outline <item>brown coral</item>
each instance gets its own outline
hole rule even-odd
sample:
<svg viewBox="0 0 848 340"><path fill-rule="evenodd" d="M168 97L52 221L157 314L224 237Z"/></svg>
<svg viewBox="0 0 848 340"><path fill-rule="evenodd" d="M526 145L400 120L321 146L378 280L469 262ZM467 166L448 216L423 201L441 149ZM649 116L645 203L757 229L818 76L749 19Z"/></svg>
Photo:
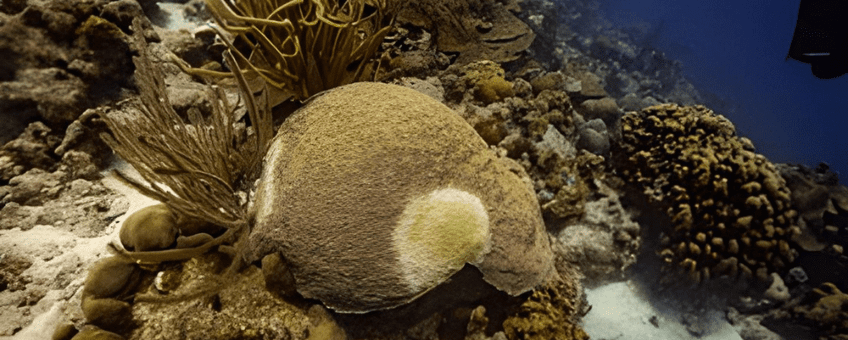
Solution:
<svg viewBox="0 0 848 340"><path fill-rule="evenodd" d="M449 91L446 95L453 100L459 101L470 100L475 100L487 105L492 103L514 95L513 84L505 79L505 72L498 64L487 60L476 62L461 66L456 66L449 68L448 72L452 73L456 73L458 78L454 82L450 83Z"/></svg>
<svg viewBox="0 0 848 340"><path fill-rule="evenodd" d="M820 297L812 306L798 306L794 308L794 312L805 319L816 323L820 330L830 336L825 339L844 339L848 334L848 294L841 291L832 283L827 282L812 291Z"/></svg>
<svg viewBox="0 0 848 340"><path fill-rule="evenodd" d="M422 27L435 33L437 49L442 52L458 54L455 64L465 64L477 60L491 60L497 62L507 62L517 59L519 53L527 49L535 38L533 30L510 12L519 10L515 2L504 4L500 1L483 0L442 1L434 0L408 1L398 16L399 23Z"/></svg>
<svg viewBox="0 0 848 340"><path fill-rule="evenodd" d="M589 337L580 327L575 324L573 318L577 312L577 306L574 302L578 299L575 287L561 281L554 281L532 292L531 296L520 306L518 312L506 319L503 323L504 331L508 339L513 340L517 339L534 340L558 339L569 340L588 339Z"/></svg>
<svg viewBox="0 0 848 340"><path fill-rule="evenodd" d="M799 165L784 165L779 167L781 174L787 181L787 185L791 190L791 196L794 207L798 211L801 236L796 240L803 249L809 251L819 251L833 245L837 245L844 248L848 246L848 191L848 187L838 184L838 178L836 174L831 172L825 164L820 164L815 170Z"/></svg>
<svg viewBox="0 0 848 340"><path fill-rule="evenodd" d="M754 275L766 281L769 273L779 271L795 260L797 252L790 240L799 231L795 223L797 212L790 208L789 190L771 162L761 155L755 153L749 141L736 135L734 126L726 119L701 106L688 107L666 104L627 114L622 121L622 142L618 164L622 175L665 209L675 227L665 232L662 241L663 248L659 253L666 262L679 264L696 280L723 275L735 276L739 273L749 276Z"/></svg>
<svg viewBox="0 0 848 340"><path fill-rule="evenodd" d="M246 246L250 261L277 252L290 264L300 295L318 300L340 312L364 312L403 305L443 282L469 262L477 267L486 282L509 294L518 295L546 282L554 271L552 254L539 207L530 186L522 180L523 171L513 163L495 155L469 125L447 107L428 96L397 85L363 82L340 87L317 97L286 120L270 147L256 192L254 225Z"/></svg>

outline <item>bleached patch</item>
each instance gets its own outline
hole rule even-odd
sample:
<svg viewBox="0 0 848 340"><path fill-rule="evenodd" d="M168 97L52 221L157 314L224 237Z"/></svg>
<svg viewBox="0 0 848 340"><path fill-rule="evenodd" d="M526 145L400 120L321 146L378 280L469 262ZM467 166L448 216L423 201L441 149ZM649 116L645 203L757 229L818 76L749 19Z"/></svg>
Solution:
<svg viewBox="0 0 848 340"><path fill-rule="evenodd" d="M413 292L423 292L439 284L458 271L467 263L475 263L489 251L491 235L487 211L479 198L468 192L451 188L436 190L428 194L410 201L407 205L392 236L395 249L399 255L399 264L403 275Z"/></svg>

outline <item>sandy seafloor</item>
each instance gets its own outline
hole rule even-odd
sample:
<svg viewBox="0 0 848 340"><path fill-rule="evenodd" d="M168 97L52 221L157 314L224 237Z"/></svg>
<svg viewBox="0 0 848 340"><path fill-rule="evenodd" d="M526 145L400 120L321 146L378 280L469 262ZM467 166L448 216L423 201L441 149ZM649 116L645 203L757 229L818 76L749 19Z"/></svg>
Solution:
<svg viewBox="0 0 848 340"><path fill-rule="evenodd" d="M109 171L116 168L128 169L126 163L113 159L108 168L101 170L102 179L80 182L78 186L101 186L112 192L101 221L110 221L106 227L89 231L63 228L62 223L41 224L36 220L35 226L26 230L15 228L0 230L0 263L11 255L29 259L31 265L16 275L22 279L24 289L0 292L0 339L49 339L56 327L71 320L80 323L81 313L79 306L81 292L88 266L95 261L108 255L107 244L116 241L121 222L132 213L156 202L124 186L110 175ZM586 300L591 308L579 323L592 339L782 339L778 335L767 330L758 323L763 317L755 312L736 318L733 325L728 319L728 310L703 309L697 332L685 321L686 316L669 309L657 306L638 289L637 279L623 271L604 277L599 285L585 290ZM171 18L169 29L185 28L196 24L180 19L177 14ZM595 64L595 73L611 73L609 66ZM698 96L677 93L676 97L697 102ZM169 12L180 9L179 5L169 4L162 8ZM640 104L658 102L656 98L645 96ZM75 204L65 204L53 209L75 209ZM612 253L621 249L608 249L597 247ZM623 108L631 102L618 102ZM626 54L627 46L620 49ZM675 97L669 94L666 99ZM558 51L565 54L569 51Z"/></svg>
<svg viewBox="0 0 848 340"><path fill-rule="evenodd" d="M49 287L54 289L43 292L44 296L31 308L21 309L16 313L7 309L3 311L4 328L7 333L10 327L26 326L11 336L3 336L2 339L50 339L58 325L68 322L68 315L79 314L75 310L80 302L80 295L88 265L109 255L107 245L111 242L119 242L118 235L123 217L109 224L97 237L88 237L82 238L48 225L38 225L27 231L16 229L0 231L0 243L6 249L12 249L17 256L24 256L36 259L28 270L20 275L28 277L42 287ZM114 198L121 210L126 209L126 216L158 202L139 193L108 174L117 169L130 173L135 172L128 164L117 159L110 168L102 172L106 175L101 184L119 195ZM57 271L71 269L75 278L63 287L57 287L50 284L51 280L57 278ZM14 298L7 293L2 297L7 301ZM21 322L29 319L32 322Z"/></svg>

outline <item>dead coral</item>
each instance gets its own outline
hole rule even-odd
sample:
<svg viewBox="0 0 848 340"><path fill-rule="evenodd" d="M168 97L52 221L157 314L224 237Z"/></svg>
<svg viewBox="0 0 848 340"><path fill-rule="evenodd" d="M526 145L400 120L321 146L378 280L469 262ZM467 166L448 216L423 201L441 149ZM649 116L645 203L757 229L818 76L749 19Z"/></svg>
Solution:
<svg viewBox="0 0 848 340"><path fill-rule="evenodd" d="M848 247L848 207L848 188L838 184L838 179L835 174L829 171L826 165L822 164L817 168L813 169L800 166L781 165L779 169L791 191L793 205L799 214L799 224L802 233L796 240L805 251L819 251L834 244L844 247Z"/></svg>
<svg viewBox="0 0 848 340"><path fill-rule="evenodd" d="M605 158L575 149L576 133L575 112L568 94L561 90L544 90L535 94L529 83L520 78L510 82L505 80L501 68L496 64L485 60L463 66L451 66L440 78L446 89L446 99L451 102L460 102L457 109L458 113L471 124L487 143L503 148L508 156L518 161L529 174L534 184L538 199L546 216L556 219L577 219L583 214L586 197L595 189L594 179L602 179ZM482 93L488 93L492 96L478 96ZM504 89L500 93L495 89Z"/></svg>
<svg viewBox="0 0 848 340"><path fill-rule="evenodd" d="M837 174L830 171L827 165L821 164L814 169L799 165L779 165L778 169L790 188L793 207L799 213L798 223L801 233L793 239L804 252L801 253L808 259L800 261L804 271L812 282L830 282L843 289L848 289L848 269L844 264L846 260L845 250L848 249L848 187L839 184Z"/></svg>
<svg viewBox="0 0 848 340"><path fill-rule="evenodd" d="M402 27L395 25L386 37L382 46L384 60L389 59L388 63L380 63L381 68L377 70L375 76L377 81L384 81L401 77L415 77L423 79L436 74L439 70L443 70L451 64L451 60L446 54L436 51L432 34L422 28L410 27Z"/></svg>
<svg viewBox="0 0 848 340"><path fill-rule="evenodd" d="M603 184L600 188L592 190L595 195L604 195L598 198L587 199L583 216L577 221L564 226L560 231L553 233L552 244L557 255L557 267L560 272L564 272L569 268L576 268L586 277L580 282L589 287L596 287L608 282L615 282L625 279L624 270L636 263L636 256L641 245L640 226L632 219L631 215L622 204L616 191ZM555 228L560 227L554 224Z"/></svg>
<svg viewBox="0 0 848 340"><path fill-rule="evenodd" d="M563 158L556 154L549 154L549 158L542 162L537 163L538 168L534 170L545 173L543 180L543 187L540 192L545 191L553 193L553 197L542 204L543 212L551 214L556 218L565 220L579 218L584 214L587 196L597 189L593 180L603 178L604 159L588 152L582 151L575 158Z"/></svg>
<svg viewBox="0 0 848 340"><path fill-rule="evenodd" d="M235 37L230 48L245 78L252 79L259 76L271 86L284 91L295 98L302 101L321 91L360 80L369 73L369 61L374 55L390 28L393 18L393 2L386 0L354 0L343 2L323 0L293 1L289 0L252 1L208 0L207 4L218 24ZM217 73L221 76L229 76L229 73ZM214 74L214 72L194 72Z"/></svg>
<svg viewBox="0 0 848 340"><path fill-rule="evenodd" d="M8 186L0 186L0 230L19 228L26 231L38 225L61 225L62 229L70 231L81 237L94 237L107 228L111 221L125 212L129 205L126 199L97 182L93 182L83 179L68 180L68 174L60 170L50 173L37 169L33 169L22 175L13 178Z"/></svg>
<svg viewBox="0 0 848 340"><path fill-rule="evenodd" d="M772 163L754 151L749 141L736 135L734 126L726 119L701 106L688 107L666 104L627 114L622 121L622 145L617 162L618 169L624 178L644 192L652 202L661 204L674 224L673 228L665 231L661 241L663 248L659 253L667 263L673 263L684 268L696 281L724 275L734 277L738 274L757 277L766 282L770 273L783 271L798 255L790 239L799 232L796 222L797 212L791 209L789 190Z"/></svg>
<svg viewBox="0 0 848 340"><path fill-rule="evenodd" d="M528 48L535 38L534 32L511 12L520 10L517 3L513 1L504 2L492 0L468 0L456 1L417 0L406 2L405 6L398 15L398 23L422 27L434 34L438 51L447 53L458 54L455 63L460 65L479 60L491 60L497 62L507 62L517 59L520 53Z"/></svg>
<svg viewBox="0 0 848 340"><path fill-rule="evenodd" d="M129 339L154 339L158 337L196 339L280 339L305 339L310 323L310 318L306 314L305 307L290 303L276 297L264 287L261 269L254 267L249 267L244 271L233 276L224 276L231 283L213 297L164 304L156 303L137 302L132 307L133 316L140 326L130 331ZM190 295L200 288L198 282L205 282L210 277L222 277L222 270L227 264L225 258L219 254L210 253L185 262L179 269L165 271L173 274L171 280L179 282L178 287L168 293L176 295Z"/></svg>
<svg viewBox="0 0 848 340"><path fill-rule="evenodd" d="M0 255L0 292L13 292L26 289L26 285L30 283L31 279L22 275L20 275L32 265L32 261L29 259L15 254L9 253Z"/></svg>

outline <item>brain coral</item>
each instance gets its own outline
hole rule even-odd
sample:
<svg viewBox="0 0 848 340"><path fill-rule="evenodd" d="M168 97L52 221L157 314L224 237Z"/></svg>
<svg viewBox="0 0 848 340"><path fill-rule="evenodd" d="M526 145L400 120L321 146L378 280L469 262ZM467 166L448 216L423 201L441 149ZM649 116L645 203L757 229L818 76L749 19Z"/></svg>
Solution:
<svg viewBox="0 0 848 340"><path fill-rule="evenodd" d="M740 273L766 279L769 273L779 271L794 260L797 253L789 240L800 231L795 224L797 212L791 209L789 191L774 165L761 155L755 153L749 141L736 135L734 126L726 119L701 106L687 107L665 104L629 113L622 119L622 140L618 166L624 178L637 186L655 202L661 203L674 225L673 229L664 232L660 254L666 262L679 264L696 280L723 275L734 277Z"/></svg>
<svg viewBox="0 0 848 340"><path fill-rule="evenodd" d="M523 171L517 164L496 156L471 126L447 107L425 95L404 87L375 83L357 83L334 89L312 100L286 120L270 147L256 194L254 227L247 246L254 260L276 252L289 264L299 293L308 298L316 298L339 312L362 312L393 307L409 302L444 281L467 263L475 265L483 274L484 280L507 293L518 295L546 282L554 274L552 254L538 204L531 186L521 178Z"/></svg>

